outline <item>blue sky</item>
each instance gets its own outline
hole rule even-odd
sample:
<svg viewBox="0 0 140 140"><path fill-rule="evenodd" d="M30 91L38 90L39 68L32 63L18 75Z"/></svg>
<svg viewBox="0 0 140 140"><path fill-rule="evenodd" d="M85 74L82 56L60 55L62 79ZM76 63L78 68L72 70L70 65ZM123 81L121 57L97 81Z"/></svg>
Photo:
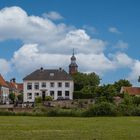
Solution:
<svg viewBox="0 0 140 140"><path fill-rule="evenodd" d="M67 70L67 68L70 62L69 58L72 52L72 48L76 49L77 62L79 66L79 71L86 72L90 72L94 71L99 74L102 79L102 83L111 83L118 79L125 78L134 83L134 85L138 85L137 80L140 73L140 59L139 55L140 49L140 42L139 38L140 34L140 1L138 0L90 0L29 0L7 0L9 1L1 0L0 5L0 66L1 64L0 71L8 81L11 77L16 77L18 81L22 81L22 78L33 70L41 66L48 68L56 68L60 66Z"/></svg>

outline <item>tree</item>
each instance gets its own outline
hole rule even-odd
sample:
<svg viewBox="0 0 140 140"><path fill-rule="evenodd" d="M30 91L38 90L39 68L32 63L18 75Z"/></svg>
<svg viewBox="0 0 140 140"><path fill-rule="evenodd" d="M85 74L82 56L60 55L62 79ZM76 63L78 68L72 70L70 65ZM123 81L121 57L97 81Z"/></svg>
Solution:
<svg viewBox="0 0 140 140"><path fill-rule="evenodd" d="M77 72L77 73L73 75L75 91L81 91L82 89L87 91L85 92L91 92L89 93L94 92L95 88L100 84L100 80L99 76L95 73L89 73L89 74Z"/></svg>
<svg viewBox="0 0 140 140"><path fill-rule="evenodd" d="M13 104L15 100L15 94L14 93L10 93L9 96L9 98L12 102L13 100Z"/></svg>
<svg viewBox="0 0 140 140"><path fill-rule="evenodd" d="M120 93L121 87L125 86L126 87L131 87L132 85L130 82L130 81L124 79L120 79L120 80L114 83L114 87L115 87L117 92Z"/></svg>
<svg viewBox="0 0 140 140"><path fill-rule="evenodd" d="M113 98L116 94L117 92L113 85L109 84L101 86L100 86L96 89L96 93L97 103L99 99L99 102L101 100L102 102L102 98L104 101L106 99L108 101L113 102Z"/></svg>
<svg viewBox="0 0 140 140"><path fill-rule="evenodd" d="M19 102L20 100L22 103L23 99L23 94L19 94L17 97Z"/></svg>

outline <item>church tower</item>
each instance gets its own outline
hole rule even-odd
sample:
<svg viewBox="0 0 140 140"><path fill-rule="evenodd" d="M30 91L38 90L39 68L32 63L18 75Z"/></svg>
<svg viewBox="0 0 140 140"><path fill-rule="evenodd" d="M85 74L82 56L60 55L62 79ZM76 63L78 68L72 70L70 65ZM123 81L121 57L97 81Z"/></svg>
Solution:
<svg viewBox="0 0 140 140"><path fill-rule="evenodd" d="M76 57L74 55L74 48L73 50L73 54L71 58L71 64L69 66L69 74L72 75L78 72L78 65L76 63Z"/></svg>

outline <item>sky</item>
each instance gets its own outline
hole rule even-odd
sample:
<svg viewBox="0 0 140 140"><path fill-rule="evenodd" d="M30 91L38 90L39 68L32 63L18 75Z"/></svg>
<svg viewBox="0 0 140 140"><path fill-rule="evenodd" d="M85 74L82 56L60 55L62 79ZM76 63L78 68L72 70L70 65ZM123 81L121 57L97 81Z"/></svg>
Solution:
<svg viewBox="0 0 140 140"><path fill-rule="evenodd" d="M21 82L24 77L33 71L42 67L48 69L52 69L61 67L68 71L68 67L73 48L75 49L75 55L77 59L78 69L81 72L95 72L100 76L102 84L112 83L121 79L126 79L131 81L135 86L139 86L138 79L140 72L140 38L139 40L140 32L140 0L72 0L7 0L0 0L0 73L4 76L7 81L14 77L16 78L18 82Z"/></svg>

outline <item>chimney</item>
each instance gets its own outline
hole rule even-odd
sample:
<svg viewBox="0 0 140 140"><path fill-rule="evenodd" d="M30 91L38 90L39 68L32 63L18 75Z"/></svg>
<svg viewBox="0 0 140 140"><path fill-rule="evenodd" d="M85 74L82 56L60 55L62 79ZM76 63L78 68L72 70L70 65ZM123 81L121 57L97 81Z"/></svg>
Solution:
<svg viewBox="0 0 140 140"><path fill-rule="evenodd" d="M62 71L62 68L60 66L59 71Z"/></svg>
<svg viewBox="0 0 140 140"><path fill-rule="evenodd" d="M16 81L16 79L14 78L12 80L14 84Z"/></svg>
<svg viewBox="0 0 140 140"><path fill-rule="evenodd" d="M41 72L44 70L42 66L40 69Z"/></svg>

